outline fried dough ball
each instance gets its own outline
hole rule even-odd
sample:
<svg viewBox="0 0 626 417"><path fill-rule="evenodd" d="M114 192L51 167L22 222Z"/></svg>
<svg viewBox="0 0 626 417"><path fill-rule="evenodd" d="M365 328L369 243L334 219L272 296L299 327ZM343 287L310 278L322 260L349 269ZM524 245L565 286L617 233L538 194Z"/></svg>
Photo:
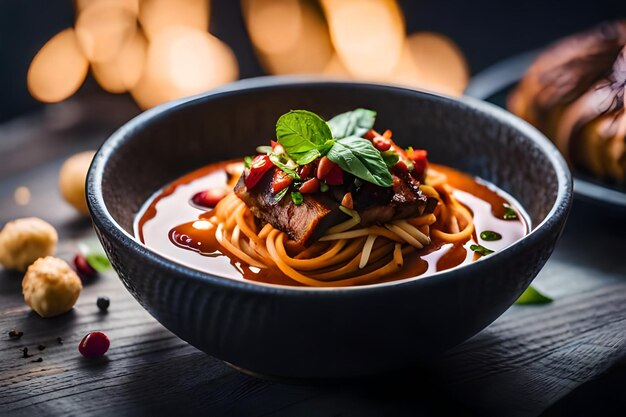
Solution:
<svg viewBox="0 0 626 417"><path fill-rule="evenodd" d="M37 259L43 257L54 254L58 238L57 232L53 226L38 218L32 217L18 219L8 222L0 232L0 264L4 265L6 268L24 271Z"/></svg>
<svg viewBox="0 0 626 417"><path fill-rule="evenodd" d="M59 176L59 185L61 193L64 199L82 214L87 215L89 214L86 200L85 183L88 170L95 153L94 151L85 151L72 156L65 161L61 168Z"/></svg>
<svg viewBox="0 0 626 417"><path fill-rule="evenodd" d="M22 281L22 290L26 304L28 305L42 317L51 317L59 315L72 309L79 296L82 286L81 280L66 262L58 258L49 256L37 260L29 267Z"/></svg>

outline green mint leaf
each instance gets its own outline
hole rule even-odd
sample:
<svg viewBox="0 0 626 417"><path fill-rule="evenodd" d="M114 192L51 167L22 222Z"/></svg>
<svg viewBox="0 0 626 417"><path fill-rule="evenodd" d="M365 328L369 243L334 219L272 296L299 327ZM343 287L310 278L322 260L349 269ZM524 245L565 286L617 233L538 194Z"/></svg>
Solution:
<svg viewBox="0 0 626 417"><path fill-rule="evenodd" d="M293 200L294 205L298 205L302 204L303 200L303 197L301 193L297 191L295 192L291 192L292 202Z"/></svg>
<svg viewBox="0 0 626 417"><path fill-rule="evenodd" d="M472 244L470 247L471 250L483 256L485 256L494 253L494 251L487 248L481 245Z"/></svg>
<svg viewBox="0 0 626 417"><path fill-rule="evenodd" d="M272 153L269 154L269 157L271 162L276 166L283 171L290 177L295 180L299 180L300 177L295 169L290 167L283 162L280 155Z"/></svg>
<svg viewBox="0 0 626 417"><path fill-rule="evenodd" d="M250 156L246 156L243 158L244 166L249 169L250 168L251 168L252 163L253 159L254 158Z"/></svg>
<svg viewBox="0 0 626 417"><path fill-rule="evenodd" d="M289 187L285 187L285 188L277 193L274 197L274 198L276 202L280 202L287 193L289 189Z"/></svg>
<svg viewBox="0 0 626 417"><path fill-rule="evenodd" d="M516 301L515 304L528 305L533 305L544 304L549 303L553 301L553 299L539 292L538 290L531 286L529 286Z"/></svg>
<svg viewBox="0 0 626 417"><path fill-rule="evenodd" d="M314 113L303 110L295 110L282 115L278 120L276 126L276 136L279 143L284 147L286 152L294 161L300 165L304 165L311 162L321 156L319 148L326 146L328 141L332 139L332 133L327 123L320 117Z"/></svg>
<svg viewBox="0 0 626 417"><path fill-rule="evenodd" d="M480 233L480 238L486 241L496 241L501 239L502 235L494 231L487 230Z"/></svg>
<svg viewBox="0 0 626 417"><path fill-rule="evenodd" d="M503 217L504 220L513 220L518 219L518 217L517 212L509 205L504 203L504 207L505 211Z"/></svg>
<svg viewBox="0 0 626 417"><path fill-rule="evenodd" d="M332 131L333 137L337 139L353 136L361 137L373 127L375 121L376 113L375 111L360 108L344 113L340 114L332 118L328 123Z"/></svg>
<svg viewBox="0 0 626 417"><path fill-rule="evenodd" d="M92 268L98 272L104 272L112 267L110 262L106 256L102 254L92 253L85 256L88 263Z"/></svg>
<svg viewBox="0 0 626 417"><path fill-rule="evenodd" d="M399 161L399 157L396 151L392 150L387 150L389 151L382 152L381 154L384 161L388 168L396 165Z"/></svg>
<svg viewBox="0 0 626 417"><path fill-rule="evenodd" d="M382 187L391 187L393 183L391 174L380 152L368 140L356 137L350 137L337 140L326 156L342 169L358 178Z"/></svg>

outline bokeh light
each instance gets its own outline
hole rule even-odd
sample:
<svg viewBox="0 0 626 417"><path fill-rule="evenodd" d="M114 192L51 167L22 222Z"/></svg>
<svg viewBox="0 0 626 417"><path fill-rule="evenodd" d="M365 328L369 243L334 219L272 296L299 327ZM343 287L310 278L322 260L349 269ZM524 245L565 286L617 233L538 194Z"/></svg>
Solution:
<svg viewBox="0 0 626 417"><path fill-rule="evenodd" d="M77 91L83 83L88 72L89 64L81 49L74 29L69 28L62 31L49 40L36 55L31 63L27 76L27 84L29 91L33 97L43 102L56 102L66 99Z"/></svg>
<svg viewBox="0 0 626 417"><path fill-rule="evenodd" d="M78 90L86 77L90 63L95 81L109 93L123 93L129 91L141 108L148 108L167 101L198 93L237 79L239 72L238 62L231 48L209 32L210 0L76 0L76 27L61 32L51 39L33 59L28 76L28 86L34 98L47 102L64 100ZM419 32L407 35L403 13L396 0L240 0L243 20L251 42L261 64L268 74L317 74L338 79L387 82L460 96L468 81L469 71L463 54L453 41L443 35L431 32Z"/></svg>

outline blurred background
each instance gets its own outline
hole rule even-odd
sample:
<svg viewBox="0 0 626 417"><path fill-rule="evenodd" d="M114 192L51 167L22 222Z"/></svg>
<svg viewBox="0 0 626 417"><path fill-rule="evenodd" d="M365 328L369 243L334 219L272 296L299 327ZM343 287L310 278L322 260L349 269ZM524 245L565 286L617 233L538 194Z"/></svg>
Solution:
<svg viewBox="0 0 626 417"><path fill-rule="evenodd" d="M472 74L509 56L543 46L550 41L623 14L626 7L623 2L602 0L591 2L544 1L536 0L516 1L332 0L4 0L0 4L0 124L45 105L83 97L124 96L121 112L128 114L174 99L204 91L241 78L278 74L319 74L335 78L389 82L456 95L461 94Z"/></svg>

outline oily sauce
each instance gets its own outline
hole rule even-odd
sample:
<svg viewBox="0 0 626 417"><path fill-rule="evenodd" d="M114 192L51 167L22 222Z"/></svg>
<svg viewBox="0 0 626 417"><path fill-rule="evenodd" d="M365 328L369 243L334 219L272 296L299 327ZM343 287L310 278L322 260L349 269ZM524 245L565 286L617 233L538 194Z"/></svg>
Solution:
<svg viewBox="0 0 626 417"><path fill-rule="evenodd" d="M164 188L147 201L135 220L135 235L148 247L162 255L184 265L219 276L277 284L297 286L302 285L285 276L278 268L258 269L247 265L220 252L213 233L206 233L211 212L192 203L190 197L201 191L223 187L233 187L241 173L242 164L236 161L229 161L209 165L184 176ZM405 257L404 267L400 273L389 277L386 282L420 275L428 275L477 260L480 256L469 248L473 244L479 244L496 252L503 249L528 234L528 217L514 199L492 185L469 176L451 168L430 163L430 167L446 175L448 184L453 187L456 199L473 213L475 229L473 238L462 244L455 244L433 240L430 245ZM479 236L482 231L494 231L501 235L501 240L485 241ZM508 206L513 208L518 217L513 220L502 220Z"/></svg>

